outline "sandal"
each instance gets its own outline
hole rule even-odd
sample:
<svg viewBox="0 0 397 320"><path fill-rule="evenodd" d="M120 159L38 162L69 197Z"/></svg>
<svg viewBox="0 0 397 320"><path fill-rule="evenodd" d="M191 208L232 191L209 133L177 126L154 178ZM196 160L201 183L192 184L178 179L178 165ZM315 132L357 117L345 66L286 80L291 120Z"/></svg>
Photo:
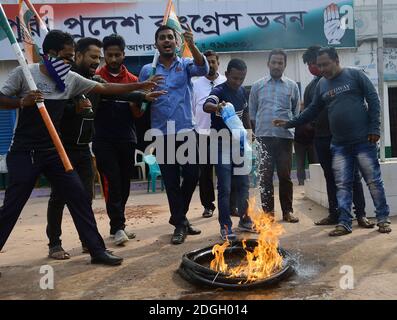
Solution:
<svg viewBox="0 0 397 320"><path fill-rule="evenodd" d="M334 225L338 223L338 220L333 218L329 216L328 216L324 218L319 221L313 223L316 225Z"/></svg>
<svg viewBox="0 0 397 320"><path fill-rule="evenodd" d="M393 230L390 227L390 222L381 222L376 225L380 228L378 228L378 232L383 233L389 233Z"/></svg>
<svg viewBox="0 0 397 320"><path fill-rule="evenodd" d="M350 233L353 232L347 229L343 226L341 225L337 225L334 230L332 230L329 234L329 236L342 236Z"/></svg>
<svg viewBox="0 0 397 320"><path fill-rule="evenodd" d="M65 260L70 259L70 254L67 252L59 245L60 246L56 246L49 249L49 253L48 257L57 260Z"/></svg>
<svg viewBox="0 0 397 320"><path fill-rule="evenodd" d="M295 223L299 222L299 218L298 218L295 216L290 212L289 212L285 214L283 214L283 221L291 223Z"/></svg>
<svg viewBox="0 0 397 320"><path fill-rule="evenodd" d="M373 228L375 227L375 223L371 222L369 219L364 216L365 217L361 217L357 218L357 222L360 227L365 228Z"/></svg>

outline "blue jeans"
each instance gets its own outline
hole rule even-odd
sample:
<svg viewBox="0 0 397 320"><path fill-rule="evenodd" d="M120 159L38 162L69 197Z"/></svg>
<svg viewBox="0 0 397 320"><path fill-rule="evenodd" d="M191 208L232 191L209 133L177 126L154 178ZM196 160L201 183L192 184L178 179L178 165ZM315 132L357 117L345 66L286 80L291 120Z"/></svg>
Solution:
<svg viewBox="0 0 397 320"><path fill-rule="evenodd" d="M357 166L369 189L374 205L378 223L388 221L389 212L389 208L386 202L386 199L380 167L377 156L377 148L376 144L366 142L349 145L337 145L331 144L331 149L333 157L333 162L332 162L337 190L337 197L340 214L339 219L339 224L351 231L352 227L352 218L351 214L352 198L352 189L354 178L354 171Z"/></svg>
<svg viewBox="0 0 397 320"><path fill-rule="evenodd" d="M232 182L234 187L233 192L240 217L240 220L249 220L247 213L249 194L249 175L233 175L234 168L239 167L231 161L225 161L232 158L225 157L225 153L222 153L222 149L219 145L218 152L218 162L215 167L217 178L218 204L218 209L219 215L218 220L222 229L226 228L232 231L231 208L230 204L231 198Z"/></svg>
<svg viewBox="0 0 397 320"><path fill-rule="evenodd" d="M334 174L332 167L332 163L331 142L332 136L326 137L317 137L313 140L317 151L318 159L323 170L324 176L326 181L326 185L329 208L329 216L333 219L338 220L339 215ZM366 216L365 207L365 199L364 194L363 187L361 182L362 178L359 171L356 165L353 186L353 198L354 212L357 218L364 217Z"/></svg>

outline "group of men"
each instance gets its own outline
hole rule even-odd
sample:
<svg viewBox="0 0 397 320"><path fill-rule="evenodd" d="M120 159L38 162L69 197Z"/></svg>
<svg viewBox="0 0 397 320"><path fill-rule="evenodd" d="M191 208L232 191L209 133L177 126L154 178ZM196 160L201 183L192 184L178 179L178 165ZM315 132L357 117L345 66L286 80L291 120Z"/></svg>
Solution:
<svg viewBox="0 0 397 320"><path fill-rule="evenodd" d="M259 170L261 201L264 213L274 216L273 174L276 169L279 180L279 195L283 220L292 223L300 221L293 212L293 185L291 179L292 153L294 133L290 128L315 121L315 143L327 182L330 215L317 224L338 224L330 236L351 233L351 206L353 195L358 223L364 227L374 227L365 217L361 181L363 175L373 197L380 232L390 232L389 209L386 203L376 152L376 142L379 138L379 100L373 85L360 70L340 67L338 56L334 48L309 48L303 57L315 77L305 92L304 110L298 115L300 95L296 82L284 76L287 60L286 52L278 49L271 51L267 63L269 74L254 83L248 96L242 85L247 73L247 66L242 59L233 59L228 63L225 77L218 73L219 57L213 50L202 53L196 48L191 30L184 32L184 39L194 58L182 58L176 55L177 39L175 31L166 25L156 30L155 41L160 56L154 73L151 65L144 65L137 79L123 64L125 43L119 35L111 35L102 40L84 38L75 43L69 34L56 30L50 31L43 42L43 63L29 65L39 91L29 91L21 66L13 70L0 90L0 104L3 108L18 109L18 122L7 159L9 182L0 212L0 251L6 242L41 172L51 183L52 191L48 207L49 257L67 260L70 256L62 247L60 238L63 207L67 204L77 229L84 251L90 253L92 262L118 266L123 260L107 250L97 227L92 209L93 183L90 143L102 181L107 211L110 221L110 234L117 246L123 244L136 235L125 229L125 208L130 188L130 175L133 165L136 134L134 123L142 114L140 107L143 101L150 102L151 128L154 138L162 135L167 156L159 162L170 209L170 223L175 227L171 240L172 244L183 244L187 235L200 234L186 219L191 199L198 182L200 186L200 197L204 208L203 217L211 217L215 209L215 195L212 177L213 164L217 175L218 217L222 239L235 240L231 216L237 214L240 218L238 228L244 232L256 232L247 211L249 192L248 174L235 173L243 165L234 161L233 150L216 138L217 160L212 164L212 134L229 130L222 109L231 102L245 129L253 130L260 152ZM64 144L75 170L66 173L35 105L43 100ZM65 78L63 88L50 70L54 61L73 66ZM178 148L193 141L195 156L183 162L178 159ZM199 165L196 141L204 141L207 159ZM98 70L102 47L106 64ZM234 139L230 133L229 143Z"/></svg>

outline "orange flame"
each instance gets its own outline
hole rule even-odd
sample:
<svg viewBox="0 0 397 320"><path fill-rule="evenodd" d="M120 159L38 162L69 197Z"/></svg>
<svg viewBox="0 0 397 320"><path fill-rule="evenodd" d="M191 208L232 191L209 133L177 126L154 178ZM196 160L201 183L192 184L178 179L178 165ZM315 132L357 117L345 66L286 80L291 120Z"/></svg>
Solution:
<svg viewBox="0 0 397 320"><path fill-rule="evenodd" d="M255 231L258 233L257 244L253 251L246 248L246 239L242 240L243 248L247 254L238 266L234 267L229 267L225 260L224 252L230 245L229 240L221 245L217 244L213 247L212 252L215 256L210 264L210 268L215 271L227 274L231 277L245 277L247 282L251 282L269 277L276 272L281 269L283 261L282 256L278 253L279 239L280 235L284 233L284 229L280 224L276 223L271 215L266 214L260 209L255 209L255 200L250 198L248 210L248 215L253 222Z"/></svg>

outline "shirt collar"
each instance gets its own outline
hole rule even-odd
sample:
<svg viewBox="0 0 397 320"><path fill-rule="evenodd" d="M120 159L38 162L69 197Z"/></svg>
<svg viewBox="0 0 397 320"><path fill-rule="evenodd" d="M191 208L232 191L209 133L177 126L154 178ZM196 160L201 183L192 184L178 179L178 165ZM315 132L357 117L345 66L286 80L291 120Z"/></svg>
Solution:
<svg viewBox="0 0 397 320"><path fill-rule="evenodd" d="M174 59L170 67L170 69L177 63L182 63L182 58L177 55L174 58ZM164 67L164 65L162 63L158 62L158 64Z"/></svg>
<svg viewBox="0 0 397 320"><path fill-rule="evenodd" d="M269 82L274 79L269 75L267 76L265 76L265 81L267 82ZM286 77L283 75L279 80L282 82L286 82ZM276 80L275 82L277 82Z"/></svg>
<svg viewBox="0 0 397 320"><path fill-rule="evenodd" d="M204 76L204 77L208 82L209 83L213 82L216 85L220 84L222 82L220 82L222 78L220 74L218 73L217 72L217 77L213 80L209 80L208 78Z"/></svg>

